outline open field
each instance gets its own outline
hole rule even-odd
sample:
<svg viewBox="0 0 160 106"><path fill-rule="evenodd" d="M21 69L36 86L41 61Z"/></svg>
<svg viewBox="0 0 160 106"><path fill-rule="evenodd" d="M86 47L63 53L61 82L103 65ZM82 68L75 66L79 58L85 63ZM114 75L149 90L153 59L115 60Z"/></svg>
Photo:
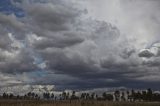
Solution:
<svg viewBox="0 0 160 106"><path fill-rule="evenodd" d="M160 106L160 102L115 102L99 101L70 101L72 102L68 101L55 101L57 102L51 101L34 101L30 100L32 101L26 100L28 101L14 100L1 100L0 102L0 106Z"/></svg>

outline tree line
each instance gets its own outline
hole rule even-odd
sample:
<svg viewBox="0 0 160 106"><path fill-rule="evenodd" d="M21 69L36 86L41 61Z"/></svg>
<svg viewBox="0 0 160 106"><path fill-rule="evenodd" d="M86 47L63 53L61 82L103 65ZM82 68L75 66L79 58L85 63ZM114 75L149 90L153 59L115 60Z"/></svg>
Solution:
<svg viewBox="0 0 160 106"><path fill-rule="evenodd" d="M0 99L14 99L18 100L16 99L23 100L29 100L36 99L36 100L40 99L40 96L38 94L31 92L28 93L22 96L18 95L15 95L11 93L6 93L4 92L1 96L0 94Z"/></svg>
<svg viewBox="0 0 160 106"><path fill-rule="evenodd" d="M10 99L31 100L41 100L39 99L48 100L55 100L53 101L60 100L90 100L107 101L128 101L132 102L137 101L160 101L160 93L153 93L153 92L149 87L149 89L141 91L136 90L127 91L123 91L117 90L112 93L103 92L101 95L96 94L95 92L89 93L81 93L81 94L77 96L76 93L76 91L72 91L71 93L67 92L62 92L61 94L57 95L56 95L53 93L43 93L42 97L41 98L38 94L31 92L30 92L22 96L18 95L13 95L11 92L10 94L4 93L0 96L0 99Z"/></svg>

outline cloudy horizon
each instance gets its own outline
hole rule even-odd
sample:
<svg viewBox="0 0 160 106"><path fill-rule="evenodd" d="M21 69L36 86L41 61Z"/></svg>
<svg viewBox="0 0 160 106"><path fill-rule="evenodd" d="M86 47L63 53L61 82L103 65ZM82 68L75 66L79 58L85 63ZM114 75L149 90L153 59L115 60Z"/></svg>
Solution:
<svg viewBox="0 0 160 106"><path fill-rule="evenodd" d="M24 0L7 0L3 1L0 1L0 87L14 86L19 85L53 85L58 89L87 89L120 87L140 89L147 88L152 88L156 90L160 88L160 30L160 15L159 11L160 7L160 1L158 0L99 0Z"/></svg>

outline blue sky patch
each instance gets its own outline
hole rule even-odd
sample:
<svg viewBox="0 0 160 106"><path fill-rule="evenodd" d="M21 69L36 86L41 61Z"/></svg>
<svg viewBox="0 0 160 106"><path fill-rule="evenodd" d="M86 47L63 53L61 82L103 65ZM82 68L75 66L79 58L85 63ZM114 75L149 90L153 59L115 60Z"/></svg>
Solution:
<svg viewBox="0 0 160 106"><path fill-rule="evenodd" d="M24 17L25 14L23 10L22 9L17 7L11 3L11 0L0 0L0 12L8 15L10 14L14 14L18 17Z"/></svg>

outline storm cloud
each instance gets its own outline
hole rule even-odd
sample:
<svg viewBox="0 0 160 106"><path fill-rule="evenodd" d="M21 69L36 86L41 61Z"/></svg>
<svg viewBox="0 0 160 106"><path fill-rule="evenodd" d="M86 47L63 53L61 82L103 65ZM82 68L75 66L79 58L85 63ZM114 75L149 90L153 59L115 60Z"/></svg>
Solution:
<svg viewBox="0 0 160 106"><path fill-rule="evenodd" d="M160 81L159 76L160 75L159 70L160 60L159 53L159 41L157 41L159 32L158 31L159 24L154 22L159 22L158 18L158 14L152 12L159 9L155 5L159 3L155 1L151 2L145 1L138 2L137 0L133 1L128 0L122 1L114 1L108 0L103 4L107 4L104 6L101 4L103 0L90 2L90 0L86 1L52 0L34 0L18 1L14 0L12 5L22 9L25 14L25 17L18 17L14 14L0 14L0 31L1 29L0 38L0 71L5 77L1 77L3 84L0 86L5 85L7 86L12 84L6 82L14 79L13 84L52 84L56 86L60 89L88 89L110 87L118 87L122 86L126 87L143 88L147 87L153 83L156 85ZM146 27L141 24L147 24L150 23L155 29L147 30L150 26ZM106 5L111 4L111 6L108 6L104 17L100 12L104 13ZM143 22L141 18L143 17L139 14L142 13L147 16ZM147 7L150 9L148 14L144 11ZM97 5L102 5L102 9L97 9ZM140 13L133 8L137 7L140 11ZM117 13L121 17L117 18ZM153 88L158 89L158 85ZM139 8L141 4L143 8ZM133 16L129 13L133 12ZM126 16L126 20L122 19ZM115 21L111 20L113 17ZM98 13L94 10L98 10Z"/></svg>

